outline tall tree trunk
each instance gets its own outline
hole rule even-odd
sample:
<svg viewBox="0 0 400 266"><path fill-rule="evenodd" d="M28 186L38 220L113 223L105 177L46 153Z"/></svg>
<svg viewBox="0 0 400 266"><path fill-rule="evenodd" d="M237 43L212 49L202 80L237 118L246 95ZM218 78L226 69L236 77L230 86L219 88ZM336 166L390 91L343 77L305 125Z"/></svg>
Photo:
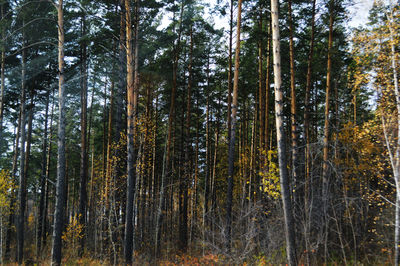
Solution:
<svg viewBox="0 0 400 266"><path fill-rule="evenodd" d="M13 177L16 182L17 178L16 175L17 171L17 167L19 150L19 143L21 127L21 112L19 109L18 119L18 123L17 130L15 138L15 142L13 155L12 170L11 172ZM10 211L9 215L9 219L6 234L5 249L5 253L4 260L7 261L10 259L11 245L11 239L13 234L13 230L12 225L14 221L14 213ZM15 203L15 192L14 189L11 193L11 202L10 206L13 206Z"/></svg>
<svg viewBox="0 0 400 266"><path fill-rule="evenodd" d="M46 178L46 174L47 142L48 124L48 120L50 96L50 91L48 91L46 95L46 103L44 127L43 137L42 156L42 164L40 184L40 194L39 205L37 226L36 251L36 256L39 260L41 251L42 244L43 222L44 210L45 196Z"/></svg>
<svg viewBox="0 0 400 266"><path fill-rule="evenodd" d="M325 261L327 258L327 237L328 223L327 219L328 206L330 198L329 191L329 161L328 163L329 155L329 115L330 101L332 66L332 58L333 32L333 20L334 22L333 13L333 0L331 0L329 4L330 17L329 22L329 32L328 49L327 70L325 102L325 113L323 143L323 158L322 181L322 197L323 207L325 238Z"/></svg>
<svg viewBox="0 0 400 266"><path fill-rule="evenodd" d="M230 142L231 132L231 120L232 90L232 57L233 37L233 21L234 5L234 1L230 0L230 7L229 38L229 44L228 75L228 111L227 113L228 117L227 119L228 143Z"/></svg>
<svg viewBox="0 0 400 266"><path fill-rule="evenodd" d="M210 167L210 113L210 106L209 102L210 102L209 79L209 73L210 69L209 64L209 58L208 56L207 67L207 84L206 89L207 87L206 95L207 93L206 104L206 134L205 139L206 137L206 163L204 189L204 197L203 220L203 241L205 241L205 237L206 227L208 223L208 208L210 185L209 187Z"/></svg>
<svg viewBox="0 0 400 266"><path fill-rule="evenodd" d="M239 72L240 41L241 25L241 18L242 0L238 1L236 42L235 61L234 81L233 88L233 96L231 110L232 108L230 127L231 125L230 134L229 146L228 157L228 178L227 182L228 184L227 193L226 214L227 228L226 243L226 247L230 252L232 234L231 230L232 224L232 209L233 191L234 179L233 181L234 173L235 149L235 138L237 119L238 94Z"/></svg>
<svg viewBox="0 0 400 266"><path fill-rule="evenodd" d="M4 102L5 82L5 43L1 44L1 61L0 72L1 70L0 76L1 80L0 81L1 82L0 89L0 140L3 132L3 126L4 106ZM4 3L2 3L0 7L1 19L5 19L4 16ZM1 33L1 37L3 41L5 38L4 28Z"/></svg>
<svg viewBox="0 0 400 266"><path fill-rule="evenodd" d="M126 52L125 48L126 38L125 29L126 27L124 1L126 0L118 0L120 7L120 21L119 52L119 59L118 66L119 64L118 82L117 87L115 91L114 102L115 102L114 119L115 126L114 131L114 143L119 144L121 138L121 134L123 131L124 125L122 117L124 108L124 92L126 89L126 80L127 76L126 69ZM125 168L120 164L114 164L113 171L115 180L120 181ZM118 193L116 201L120 204L121 212L121 220L125 221L125 209L123 208L125 197L124 193ZM114 151L113 154L114 158L122 158L123 149L120 144ZM118 235L122 240L124 233L124 222L118 231ZM121 241L117 241L117 249L119 250L122 245Z"/></svg>
<svg viewBox="0 0 400 266"><path fill-rule="evenodd" d="M65 149L65 128L66 124L65 117L65 100L64 73L64 37L63 14L63 0L59 0L57 5L58 17L58 53L59 75L59 101L58 136L58 147L57 170L56 199L54 217L52 252L52 265L61 265L62 233L64 226L64 217L65 187L66 164Z"/></svg>
<svg viewBox="0 0 400 266"><path fill-rule="evenodd" d="M50 120L50 126L49 143L46 162L46 167L45 178L46 182L45 193L44 207L43 214L42 223L43 238L42 236L43 246L46 246L48 233L49 232L48 219L49 199L50 183L49 179L50 173L50 164L52 155L51 150L52 152L52 146L53 130L52 123L53 125L54 104L55 99L53 94L52 105Z"/></svg>
<svg viewBox="0 0 400 266"><path fill-rule="evenodd" d="M299 165L298 146L298 139L297 118L296 95L295 72L294 48L293 33L294 29L293 29L292 6L292 0L288 0L289 20L289 43L290 49L289 47L290 59L290 76L291 98L291 138L292 160L292 168L293 184L296 185L298 181L299 175L299 170L298 163ZM298 188L294 188L295 191Z"/></svg>
<svg viewBox="0 0 400 266"><path fill-rule="evenodd" d="M280 179L282 200L285 222L286 248L288 263L289 265L297 265L294 225L294 220L292 212L292 207L290 195L289 176L287 167L286 152L286 147L285 132L283 120L283 92L281 86L282 83L281 78L281 65L280 44L280 40L278 12L279 7L278 4L278 0L271 0L272 29L273 51L275 94L275 114L277 134Z"/></svg>
<svg viewBox="0 0 400 266"><path fill-rule="evenodd" d="M271 48L271 27L272 29L271 22L268 16L268 22L269 20L268 27L267 54L266 65L266 69L265 100L265 135L264 133L265 139L264 143L266 146L265 150L266 148L267 152L270 149L269 144L269 136L270 125L269 121L270 105L270 90L271 92L270 83L270 77L271 53L272 49Z"/></svg>
<svg viewBox="0 0 400 266"><path fill-rule="evenodd" d="M20 156L20 163L19 186L18 192L19 210L17 229L18 244L17 251L17 262L21 265L23 261L23 257L24 253L23 251L24 245L24 223L25 219L26 197L26 186L25 163L25 153L26 133L25 129L26 119L26 108L25 104L26 84L26 50L23 46L22 51L22 69L21 82L22 80L21 89L21 101L20 105L21 119L21 133ZM23 44L21 45L25 46L25 40L23 36Z"/></svg>
<svg viewBox="0 0 400 266"><path fill-rule="evenodd" d="M198 190L197 192L198 184L198 175L199 171L198 169L199 141L199 119L196 119L196 135L195 152L194 173L194 180L192 197L191 208L191 217L189 242L192 243L193 238L194 234L194 224L197 223L197 214L198 194ZM198 101L196 98L196 110L198 110ZM197 116L199 115L198 113Z"/></svg>
<svg viewBox="0 0 400 266"><path fill-rule="evenodd" d="M133 100L134 110L134 120L136 125L138 117L138 105L139 83L139 14L140 14L139 10L139 6L140 0L135 0L135 37L134 41L135 45L134 50L135 51L134 58L134 96ZM136 207L135 202L137 202L138 194L138 185L141 178L144 178L139 174L143 171L138 172L138 167L135 161L136 175L135 187L134 196L134 204L133 217L132 221L135 227L135 220L137 219L137 214L138 212ZM133 252L135 249L136 242L135 235L135 231L133 233L134 238L133 239ZM135 125L134 132L135 137L138 133ZM135 150L138 144L134 141L134 146ZM139 142L139 148L142 147L142 141ZM136 150L134 154L136 161ZM140 163L140 156L137 157ZM140 155L140 148L139 150L139 155ZM139 139L139 134L137 138Z"/></svg>
<svg viewBox="0 0 400 266"><path fill-rule="evenodd" d="M86 231L86 220L87 198L87 177L88 173L87 171L88 167L87 144L87 45L84 40L81 44L81 67L80 71L81 77L81 144L80 173L80 185L78 219L80 225L82 225L82 229L80 241L80 247L78 253L79 257L83 255L85 247ZM84 13L81 18L81 23L82 37L85 38L86 34L86 19Z"/></svg>
<svg viewBox="0 0 400 266"><path fill-rule="evenodd" d="M310 103L311 87L312 68L314 48L315 21L316 5L316 0L313 0L312 9L311 31L310 48L308 58L307 66L306 87L305 92L304 127L305 149L305 178L304 199L306 227L305 228L305 234L306 250L310 251L308 237L309 239L309 222L310 218L309 211L309 205L310 183L311 161L310 142ZM307 259L308 264L309 262L309 252L306 253Z"/></svg>
<svg viewBox="0 0 400 266"><path fill-rule="evenodd" d="M395 146L395 154L392 154L387 138L387 131L385 126L383 127L385 131L385 137L388 149L391 156L390 157L393 170L393 174L395 181L396 188L395 221L395 232L394 247L395 251L394 258L394 265L398 266L400 261L400 136L399 138L400 130L400 91L398 82L397 65L395 43L394 37L395 35L394 26L393 7L391 6L390 15L386 14L389 21L390 40L391 52L391 63L393 74L393 78L395 97L395 101L397 109L397 136Z"/></svg>
<svg viewBox="0 0 400 266"><path fill-rule="evenodd" d="M136 90L134 82L134 59L132 41L132 32L131 11L130 2L129 0L125 0L126 26L126 44L127 66L127 157L127 171L128 175L127 180L127 193L126 206L125 229L125 245L124 249L125 255L125 262L127 265L131 265L133 261L132 257L133 253L134 229L133 222L134 195L135 191L135 160L136 162L134 147L135 126L136 116L135 96Z"/></svg>
<svg viewBox="0 0 400 266"><path fill-rule="evenodd" d="M53 103L52 101L50 124L50 136L49 140L50 144L48 149L48 116L50 100L50 91L48 91L47 94L46 104L45 119L44 133L42 153L42 168L40 186L40 191L39 208L38 219L37 242L37 247L36 253L37 259L39 259L41 254L43 238L44 239L46 235L45 227L46 229L45 222L47 213L45 212L46 196L47 188L46 190L48 164L49 164L50 158L47 157L50 152L52 132L52 124L54 104L54 97L52 94Z"/></svg>
<svg viewBox="0 0 400 266"><path fill-rule="evenodd" d="M182 209L180 213L180 245L181 251L186 252L188 243L188 186L191 176L192 169L191 168L191 160L190 156L191 148L191 139L190 135L191 119L191 101L192 93L191 95L192 85L192 75L193 53L193 24L190 27L190 41L189 62L188 71L189 73L187 89L187 96L186 119L186 129L185 136L186 134L185 145L185 172L183 178L181 181L182 191L183 195L179 195L184 198L183 199Z"/></svg>
<svg viewBox="0 0 400 266"><path fill-rule="evenodd" d="M259 115L258 115L260 123L259 124L259 144L260 152L265 146L265 90L263 90L263 45L262 39L263 41L262 34L263 25L262 20L263 19L262 12L262 8L260 3L259 11L258 32L259 30L258 51L258 75L259 79L258 81L259 89L258 93L259 99L259 105L258 107L259 111ZM260 157L260 164L258 165L262 165L262 161Z"/></svg>

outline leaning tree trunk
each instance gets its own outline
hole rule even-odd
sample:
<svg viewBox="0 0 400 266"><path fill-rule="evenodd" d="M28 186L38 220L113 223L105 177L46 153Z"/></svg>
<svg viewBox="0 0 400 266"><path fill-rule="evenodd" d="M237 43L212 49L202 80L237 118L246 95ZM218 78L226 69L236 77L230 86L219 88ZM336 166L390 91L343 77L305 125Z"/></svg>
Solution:
<svg viewBox="0 0 400 266"><path fill-rule="evenodd" d="M65 150L65 129L66 125L65 116L65 99L64 76L64 37L63 14L63 0L59 0L57 7L58 15L58 53L59 75L59 101L58 136L58 147L57 170L56 199L54 217L52 252L52 265L61 265L62 238L61 238L64 225L64 211L65 193L66 195L65 186L66 163Z"/></svg>
<svg viewBox="0 0 400 266"><path fill-rule="evenodd" d="M233 191L234 179L233 181L234 173L235 149L235 136L237 120L238 91L239 73L239 67L240 45L241 22L241 18L242 0L238 0L238 7L236 40L235 63L234 77L233 92L233 96L231 108L230 135L229 143L228 160L228 179L227 181L228 185L227 192L226 215L227 226L226 239L226 247L229 253L231 247L232 229L231 231L232 221L232 209Z"/></svg>
<svg viewBox="0 0 400 266"><path fill-rule="evenodd" d="M297 265L294 225L294 220L292 212L292 207L290 195L289 176L287 166L286 153L286 147L285 132L283 120L283 92L281 86L282 83L281 78L281 67L280 44L279 24L278 15L278 0L271 0L272 30L273 50L274 72L275 94L275 111L278 151L280 176L281 192L285 222L286 248L288 261L289 265Z"/></svg>

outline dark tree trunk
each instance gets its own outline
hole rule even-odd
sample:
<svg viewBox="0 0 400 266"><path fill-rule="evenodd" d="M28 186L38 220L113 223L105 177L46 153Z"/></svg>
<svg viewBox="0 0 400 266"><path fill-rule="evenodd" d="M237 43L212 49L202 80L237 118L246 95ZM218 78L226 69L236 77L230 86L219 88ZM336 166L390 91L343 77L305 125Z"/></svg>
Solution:
<svg viewBox="0 0 400 266"><path fill-rule="evenodd" d="M126 206L125 229L125 252L125 262L127 265L131 265L133 261L133 241L134 235L133 216L135 185L135 161L136 161L134 149L134 144L136 112L135 100L134 75L134 63L132 41L132 32L131 11L130 2L129 0L125 0L126 26L126 43L127 65L127 157L127 195Z"/></svg>
<svg viewBox="0 0 400 266"><path fill-rule="evenodd" d="M185 150L185 172L181 181L182 191L183 195L179 195L183 198L183 204L180 213L180 247L181 251L186 252L188 243L188 184L191 177L191 160L190 156L191 148L190 150L191 144L190 132L191 122L191 101L192 93L191 95L192 85L192 75L193 53L193 27L191 24L190 31L190 41L189 62L188 71L189 73L187 89L187 100L186 115Z"/></svg>
<svg viewBox="0 0 400 266"><path fill-rule="evenodd" d="M234 177L235 146L235 137L237 120L238 94L239 72L239 62L240 48L241 16L242 0L238 0L238 7L236 41L235 64L232 105L231 108L230 135L228 157L228 179L227 181L228 185L227 192L226 215L227 226L226 239L226 248L230 253L232 232L231 228L232 224L233 187L234 183L233 177Z"/></svg>
<svg viewBox="0 0 400 266"><path fill-rule="evenodd" d="M258 29L259 33L258 48L258 72L259 78L258 82L259 88L258 94L259 98L258 106L259 112L259 147L260 149L264 149L265 145L265 92L263 89L263 59L262 30L263 26L262 19L263 19L261 5L260 7L259 14ZM261 166L263 161L264 160L260 160Z"/></svg>
<svg viewBox="0 0 400 266"><path fill-rule="evenodd" d="M232 57L233 37L233 21L234 5L234 1L230 0L230 13L229 40L229 44L228 75L228 109L227 116L228 114L227 123L228 139L228 143L230 142L231 132L231 119L232 91Z"/></svg>
<svg viewBox="0 0 400 266"><path fill-rule="evenodd" d="M46 106L44 126L43 135L42 158L42 164L40 184L40 192L39 207L38 214L37 229L36 256L38 260L40 257L42 246L43 223L44 211L45 196L46 184L46 170L47 162L46 164L47 154L47 144L48 122L48 118L50 97L50 91L48 91L46 95Z"/></svg>
<svg viewBox="0 0 400 266"><path fill-rule="evenodd" d="M2 135L3 130L3 126L4 106L4 102L5 82L5 46L3 43L1 46L1 61L0 72L1 70L0 77L0 83L1 81L0 90L0 140ZM2 21L4 18L4 3L2 3L0 7L1 17ZM1 33L1 38L5 40L5 35L4 28Z"/></svg>
<svg viewBox="0 0 400 266"><path fill-rule="evenodd" d="M324 227L324 245L325 261L327 261L328 247L327 239L328 235L328 205L330 200L329 187L329 161L328 163L329 155L329 118L330 98L331 86L332 64L332 57L333 35L333 25L334 21L333 8L333 0L331 0L329 4L329 14L330 12L329 27L328 52L327 67L326 89L325 96L325 114L324 123L323 146L323 158L322 181L322 201L323 205Z"/></svg>
<svg viewBox="0 0 400 266"><path fill-rule="evenodd" d="M313 0L312 10L311 31L310 48L308 57L306 82L304 110L304 127L305 149L305 180L304 195L305 217L306 223L305 232L306 250L309 250L308 232L310 231L309 224L310 217L309 216L309 209L310 179L311 166L310 139L310 103L311 85L312 68L314 48L315 17L316 1L317 0ZM307 253L307 262L309 262L309 253Z"/></svg>

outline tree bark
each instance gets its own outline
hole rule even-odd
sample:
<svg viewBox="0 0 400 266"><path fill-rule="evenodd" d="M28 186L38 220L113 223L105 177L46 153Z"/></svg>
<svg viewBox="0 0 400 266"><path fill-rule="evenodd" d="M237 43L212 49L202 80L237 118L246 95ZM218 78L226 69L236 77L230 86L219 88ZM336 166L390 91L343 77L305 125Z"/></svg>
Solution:
<svg viewBox="0 0 400 266"><path fill-rule="evenodd" d="M285 131L283 121L283 92L281 86L282 83L281 78L281 65L280 44L280 40L278 12L278 0L271 0L272 29L273 51L274 71L275 105L275 114L277 134L278 153L279 161L280 180L281 190L281 194L283 206L285 222L286 248L288 264L291 265L297 265L294 225L294 220L292 212L292 207L290 195L289 178L288 170L287 168Z"/></svg>
<svg viewBox="0 0 400 266"><path fill-rule="evenodd" d="M229 148L228 153L228 181L227 179L228 186L227 190L226 217L227 224L226 243L226 247L229 253L230 251L232 234L231 230L232 224L232 208L234 177L235 146L235 138L237 119L238 92L239 74L239 68L240 44L241 22L241 18L242 0L238 1L236 42L235 61L234 81L233 88L233 96L231 110L232 108L231 115Z"/></svg>
<svg viewBox="0 0 400 266"><path fill-rule="evenodd" d="M66 192L65 191L66 160L65 153L65 126L66 128L65 113L66 108L65 103L64 70L64 42L63 9L63 0L59 0L57 5L58 17L58 54L59 76L59 101L58 136L57 178L56 191L56 201L55 205L53 234L52 253L52 265L61 265L62 247L62 241L61 237L64 226L64 205Z"/></svg>

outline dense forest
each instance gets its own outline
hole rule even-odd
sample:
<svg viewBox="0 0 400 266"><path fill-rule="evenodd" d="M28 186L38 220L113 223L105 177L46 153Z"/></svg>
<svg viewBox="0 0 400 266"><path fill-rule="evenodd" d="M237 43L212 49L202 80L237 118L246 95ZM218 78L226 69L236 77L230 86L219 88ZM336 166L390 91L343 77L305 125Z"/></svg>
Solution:
<svg viewBox="0 0 400 266"><path fill-rule="evenodd" d="M37 265L140 265L190 265L194 264L293 265L399 265L400 259L400 94L398 79L400 51L400 3L375 0L366 21L356 29L350 27L352 0L215 0L0 0L0 264Z"/></svg>

